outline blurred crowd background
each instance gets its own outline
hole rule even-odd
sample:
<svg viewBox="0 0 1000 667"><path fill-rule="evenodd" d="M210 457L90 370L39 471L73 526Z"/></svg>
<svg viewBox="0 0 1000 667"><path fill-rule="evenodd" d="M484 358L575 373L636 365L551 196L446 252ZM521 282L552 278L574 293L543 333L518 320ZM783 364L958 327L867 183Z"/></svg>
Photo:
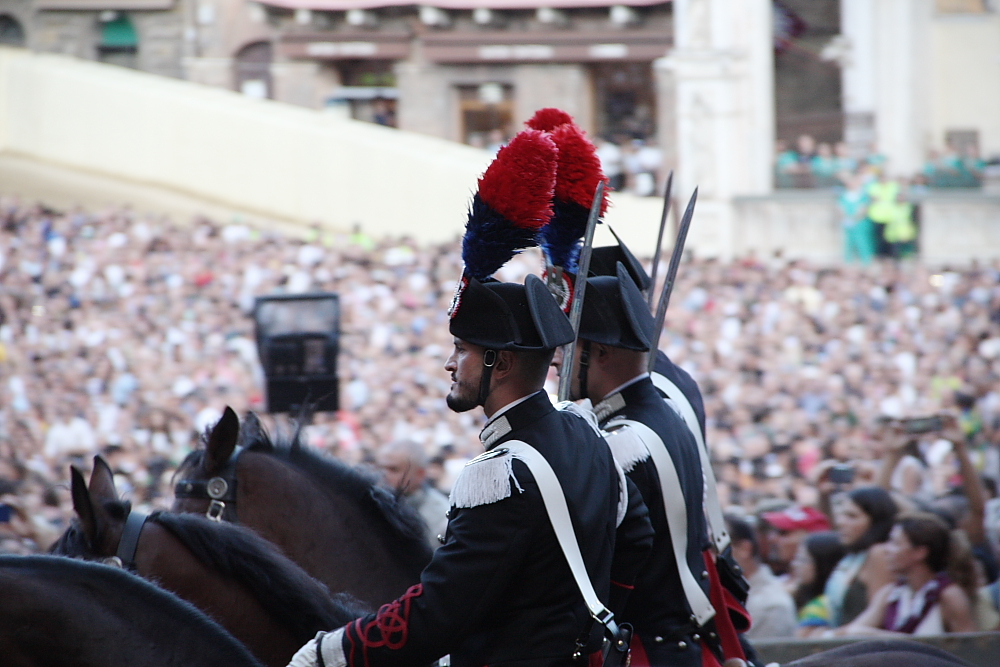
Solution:
<svg viewBox="0 0 1000 667"><path fill-rule="evenodd" d="M136 504L156 508L170 504L172 472L228 404L240 413L264 410L263 382L250 315L255 294L333 291L341 298L341 411L317 414L305 432L306 443L354 464L375 466L382 446L409 441L428 484L446 493L455 474L479 449L479 412L454 414L444 404L450 381L442 366L450 351L446 312L460 268L459 242L421 247L405 237L376 241L359 232L337 235L317 230L301 239L204 219L182 226L121 209L56 211L0 199L0 552L30 553L46 549L72 516L67 466L90 468L92 455L101 454L112 464L119 487ZM968 598L978 627L997 627L997 590L990 604L987 586L999 575L1000 507L995 499L1000 473L1000 266L974 264L942 270L889 258L862 265L819 266L775 257L748 257L726 262L689 257L682 267L660 347L699 382L705 400L707 431L724 505L732 510L738 555L758 578L756 598L774 596L783 622L759 623L761 636L862 630L866 604L888 604L876 594L896 576L927 561L906 563L890 538L897 518L919 509L925 533L943 530L951 548L965 544L978 565L956 584ZM501 279L516 280L540 269L539 257L529 251L504 268ZM933 429L908 435L899 419L946 414ZM287 420L264 417L270 428L289 428ZM958 557L934 560L935 576ZM961 619L944 629L965 628ZM816 601L829 592L834 602Z"/></svg>

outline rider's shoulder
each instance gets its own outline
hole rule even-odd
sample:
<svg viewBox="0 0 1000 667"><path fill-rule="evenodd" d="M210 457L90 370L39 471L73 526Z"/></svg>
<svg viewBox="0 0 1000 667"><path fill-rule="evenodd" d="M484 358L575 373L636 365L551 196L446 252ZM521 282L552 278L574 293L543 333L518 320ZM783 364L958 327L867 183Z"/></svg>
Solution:
<svg viewBox="0 0 1000 667"><path fill-rule="evenodd" d="M628 474L636 465L648 459L650 455L646 444L637 431L624 420L612 420L604 426L604 436L615 459L621 468Z"/></svg>
<svg viewBox="0 0 1000 667"><path fill-rule="evenodd" d="M450 499L451 506L458 508L470 508L495 503L510 497L514 489L522 491L513 467L514 458L511 450L501 445L474 458L467 462L453 484Z"/></svg>

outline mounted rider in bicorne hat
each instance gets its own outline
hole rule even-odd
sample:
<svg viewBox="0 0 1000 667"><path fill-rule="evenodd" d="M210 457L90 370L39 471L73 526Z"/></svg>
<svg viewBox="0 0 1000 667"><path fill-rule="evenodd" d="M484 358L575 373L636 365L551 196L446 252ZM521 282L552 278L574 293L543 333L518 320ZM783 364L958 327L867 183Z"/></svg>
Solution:
<svg viewBox="0 0 1000 667"><path fill-rule="evenodd" d="M576 411L556 409L542 388L555 349L575 338L568 320L539 278L529 275L523 284L499 282L490 277L520 249L536 245L536 236L550 218L558 148L546 134L529 129L514 137L484 174L472 204L463 243L464 270L448 315L455 348L445 366L453 381L446 403L456 412L482 407L488 419L480 436L485 452L468 463L453 485L447 533L417 585L373 614L309 641L290 663L296 667L339 666L422 665L450 653L450 665L584 666L601 649L603 628L591 618L549 519L537 480L520 454L526 444L545 459L562 488L586 571L594 590L607 601L612 579L631 585L652 545L652 530L644 507L635 495L629 504L625 478L595 425Z"/></svg>

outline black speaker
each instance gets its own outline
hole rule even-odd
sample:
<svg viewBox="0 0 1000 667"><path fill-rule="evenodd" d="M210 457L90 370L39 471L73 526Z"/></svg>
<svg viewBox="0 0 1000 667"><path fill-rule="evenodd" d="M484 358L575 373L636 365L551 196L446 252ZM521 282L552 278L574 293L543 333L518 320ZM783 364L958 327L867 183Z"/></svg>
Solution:
<svg viewBox="0 0 1000 667"><path fill-rule="evenodd" d="M257 347L266 380L266 410L270 413L286 412L297 413L304 407L309 412L339 410L339 387L337 375L340 312L338 295L334 293L310 293L305 294L261 296L255 299L254 313Z"/></svg>

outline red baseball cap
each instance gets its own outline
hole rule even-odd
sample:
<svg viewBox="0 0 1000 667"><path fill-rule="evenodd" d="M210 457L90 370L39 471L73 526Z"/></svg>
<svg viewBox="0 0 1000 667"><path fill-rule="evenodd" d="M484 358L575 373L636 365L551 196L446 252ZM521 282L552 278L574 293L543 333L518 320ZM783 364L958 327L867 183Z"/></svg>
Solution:
<svg viewBox="0 0 1000 667"><path fill-rule="evenodd" d="M761 515L761 519L765 521L779 531L786 532L801 530L812 532L826 531L830 529L829 521L823 513L811 507L793 506L778 512L768 512Z"/></svg>

